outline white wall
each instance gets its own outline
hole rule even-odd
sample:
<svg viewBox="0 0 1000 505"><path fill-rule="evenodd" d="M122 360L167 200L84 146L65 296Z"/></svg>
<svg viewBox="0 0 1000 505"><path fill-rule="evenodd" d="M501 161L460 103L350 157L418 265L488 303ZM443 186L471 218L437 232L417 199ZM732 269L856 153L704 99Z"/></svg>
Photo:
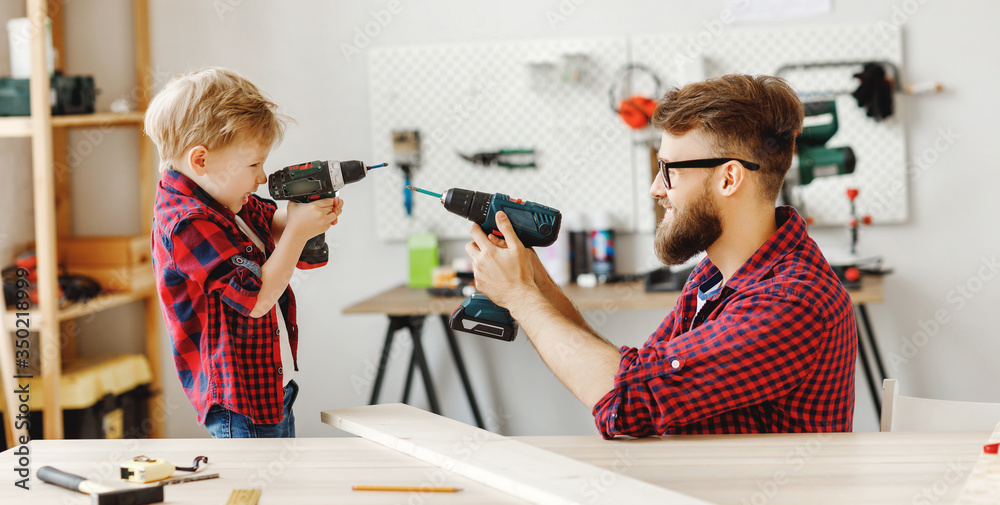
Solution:
<svg viewBox="0 0 1000 505"><path fill-rule="evenodd" d="M903 21L905 48L904 81L942 80L949 89L941 95L904 97L908 150L915 174L910 178L911 218L907 224L864 229L861 243L862 253L883 255L896 272L885 280L886 302L869 307L884 355L902 357L887 363L890 375L902 380L904 394L961 400L1000 401L996 356L1000 355L994 311L1000 301L1000 284L982 262L993 259L1000 248L991 216L1000 215L1000 200L993 195L1000 179L991 162L998 105L994 88L1000 77L993 23L1000 15L999 5L985 0L945 1L837 0L831 14L768 25ZM218 0L153 0L151 7L152 58L158 84L173 74L206 65L228 66L248 76L298 122L268 160L268 170L315 158L369 159L370 146L365 48L348 60L341 51L389 2ZM296 409L299 436L337 436L339 432L320 423L318 411L367 403L369 389L364 384L377 359L386 325L384 316L342 316L340 308L404 281L407 258L402 244L375 241L372 186L360 183L342 192L347 204L341 223L327 234L333 251L331 266L304 275L298 293L302 336L299 381L303 388ZM719 17L723 2L561 0L484 3L454 0L416 3L404 0L370 45L623 35L704 29L702 24ZM489 426L505 434L595 434L591 416L547 370L524 338L512 344L460 336L481 404L490 414ZM130 144L124 134L110 133L101 139L100 153L86 157L74 174L74 221L78 233L137 233L134 173L117 161L135 159L119 150ZM67 2L70 72L94 72L102 92L99 108L130 91L133 70L116 65L131 58L127 32L115 33L129 16L123 0ZM0 185L0 205L5 217L0 224L0 252L9 255L26 241L29 199L24 196L27 148L4 141L0 168L7 183ZM446 414L459 420L472 421L436 321L429 321L425 339ZM610 341L638 346L668 311L590 314ZM172 411L167 423L171 437L205 436L173 377L168 342L163 339L165 382ZM123 308L89 322L85 344L96 351L106 343L102 334L136 315ZM650 236L620 237L620 270L630 271L650 254ZM878 428L860 369L855 429L871 431ZM393 360L382 399L398 401L408 352ZM813 230L821 244L837 248L847 240L842 229ZM938 313L948 319L929 339L914 335ZM961 285L977 291L959 305L955 288ZM939 131L953 132L953 144L938 142ZM461 254L461 242L446 247L454 255ZM416 394L413 404L426 407L422 394Z"/></svg>

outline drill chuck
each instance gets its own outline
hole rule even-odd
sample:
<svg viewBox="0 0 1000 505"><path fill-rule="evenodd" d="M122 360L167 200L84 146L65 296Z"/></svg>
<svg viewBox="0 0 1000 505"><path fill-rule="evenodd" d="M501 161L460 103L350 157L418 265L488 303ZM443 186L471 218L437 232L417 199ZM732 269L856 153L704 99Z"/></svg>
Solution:
<svg viewBox="0 0 1000 505"><path fill-rule="evenodd" d="M466 218L476 223L484 223L488 216L493 194L474 191L458 188L453 188L446 191L441 199L444 206L449 212Z"/></svg>
<svg viewBox="0 0 1000 505"><path fill-rule="evenodd" d="M369 168L363 162L356 160L346 160L348 161L332 162L328 163L339 163L341 172L343 177L343 182L345 185L359 181L365 177Z"/></svg>

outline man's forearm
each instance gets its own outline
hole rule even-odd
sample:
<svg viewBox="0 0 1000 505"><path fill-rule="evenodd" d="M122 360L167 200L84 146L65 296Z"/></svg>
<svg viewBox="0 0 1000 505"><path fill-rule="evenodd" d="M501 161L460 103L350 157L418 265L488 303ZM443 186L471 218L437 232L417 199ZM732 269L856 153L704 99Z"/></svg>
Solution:
<svg viewBox="0 0 1000 505"><path fill-rule="evenodd" d="M543 295L556 309L568 319L588 331L595 336L606 342L585 320L582 315L556 283L552 279L536 255L532 253L534 278L536 284Z"/></svg>
<svg viewBox="0 0 1000 505"><path fill-rule="evenodd" d="M275 244L275 248L271 255L261 267L262 285L258 295L257 302L250 314L251 317L258 318L269 312L286 289L293 274L299 257L307 240L297 238L291 234L286 234L283 239Z"/></svg>
<svg viewBox="0 0 1000 505"><path fill-rule="evenodd" d="M611 345L607 340L602 337L588 324L579 311L561 289L551 279L545 271L544 273L545 279L536 279L536 284L543 295L552 305L561 314L569 320L587 331L597 338Z"/></svg>
<svg viewBox="0 0 1000 505"><path fill-rule="evenodd" d="M620 361L620 354L617 348L593 332L567 298L553 283L545 289L528 293L509 309L526 333L542 359L566 387L587 406L591 408L612 389ZM554 300L547 298L547 293L558 293Z"/></svg>

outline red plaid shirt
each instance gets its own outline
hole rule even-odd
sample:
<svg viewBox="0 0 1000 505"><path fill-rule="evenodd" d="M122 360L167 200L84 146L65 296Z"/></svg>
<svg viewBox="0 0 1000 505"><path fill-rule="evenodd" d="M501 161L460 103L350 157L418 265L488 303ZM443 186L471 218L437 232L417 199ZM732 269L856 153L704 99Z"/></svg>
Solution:
<svg viewBox="0 0 1000 505"><path fill-rule="evenodd" d="M857 333L855 317L849 296L808 234L803 219L789 206L776 209L777 230L696 315L698 287L720 272L707 258L694 270L673 310L641 349L621 347L621 361L613 388L592 409L598 429L606 439L619 435L641 436L707 433L827 432L852 430Z"/></svg>
<svg viewBox="0 0 1000 505"><path fill-rule="evenodd" d="M234 214L183 174L170 170L164 173L156 194L152 238L153 264L162 312L172 341L174 361L184 391L198 412L198 422L202 424L211 405L216 404L249 417L256 423L269 424L280 422L283 416L283 398L280 341L276 309L257 319L249 317L261 287L261 266L275 247L270 228L276 208L274 202L252 195L238 214L261 239L268 251L260 251L237 227ZM284 314L293 358L297 351L297 335L295 301L291 289L287 288L278 302Z"/></svg>

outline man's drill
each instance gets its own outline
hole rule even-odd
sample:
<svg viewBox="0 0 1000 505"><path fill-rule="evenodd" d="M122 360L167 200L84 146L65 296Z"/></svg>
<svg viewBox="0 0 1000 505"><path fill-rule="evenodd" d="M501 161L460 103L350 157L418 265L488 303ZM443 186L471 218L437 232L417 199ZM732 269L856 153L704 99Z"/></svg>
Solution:
<svg viewBox="0 0 1000 505"><path fill-rule="evenodd" d="M525 247L548 246L555 242L561 225L561 214L558 210L539 204L511 198L503 194L491 194L456 188L448 189L444 195L409 186L408 189L440 198L446 210L479 224L485 233L503 237L496 224L495 216L500 210L505 212L517 236ZM463 301L450 316L450 329L513 342L518 332L518 324L506 309L498 306L481 293L476 293Z"/></svg>
<svg viewBox="0 0 1000 505"><path fill-rule="evenodd" d="M270 175L268 181L270 196L277 200L289 200L300 203L305 203L337 196L339 190L346 185L364 179L369 170L386 166L386 163L367 167L363 162L355 160L345 161L315 161L286 167ZM299 269L311 269L323 266L328 262L329 250L323 233L310 239L305 246L297 263Z"/></svg>

